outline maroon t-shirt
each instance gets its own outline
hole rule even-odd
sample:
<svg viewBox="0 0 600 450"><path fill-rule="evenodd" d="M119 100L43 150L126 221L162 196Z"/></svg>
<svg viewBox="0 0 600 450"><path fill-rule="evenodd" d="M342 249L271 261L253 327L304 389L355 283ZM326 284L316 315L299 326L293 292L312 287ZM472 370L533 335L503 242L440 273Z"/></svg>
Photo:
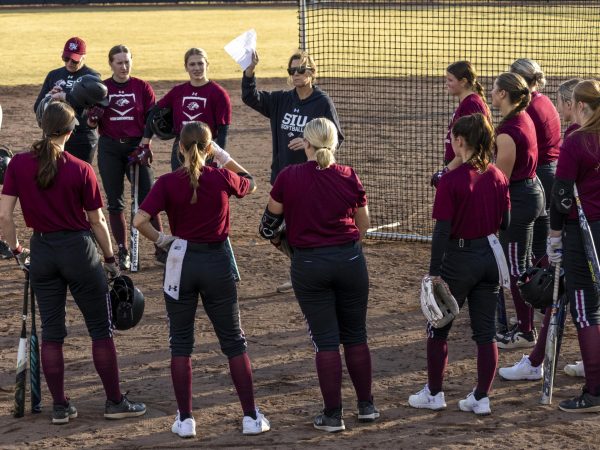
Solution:
<svg viewBox="0 0 600 450"><path fill-rule="evenodd" d="M139 208L154 217L161 211L166 211L172 235L196 243L202 243L223 242L227 237L230 229L229 218L229 198L232 194L239 198L243 197L250 191L250 181L230 171L209 166L205 166L199 179L199 185L197 189L197 203L190 204L193 193L187 173L180 169L174 172L163 175L157 180Z"/></svg>
<svg viewBox="0 0 600 450"><path fill-rule="evenodd" d="M477 113L481 113L488 118L491 122L489 110L482 98L477 93L473 93L464 98L459 104L453 115L448 127L448 131L445 140L445 151L444 160L450 162L456 157L451 145L451 131L453 126L458 119L464 116L471 115Z"/></svg>
<svg viewBox="0 0 600 450"><path fill-rule="evenodd" d="M184 125L189 122L198 121L206 123L210 128L214 139L217 135L217 128L221 125L229 125L231 122L231 104L229 96L225 89L215 82L209 81L207 84L197 87L192 86L190 82L183 83L174 87L161 99L156 104L161 108L169 107L173 110L173 116L174 130L176 134L179 134Z"/></svg>
<svg viewBox="0 0 600 450"><path fill-rule="evenodd" d="M504 173L491 163L485 172L481 173L470 164L465 163L455 169L445 174L441 179L436 192L432 216L437 221L451 221L451 239L475 239L484 237L498 231L504 212L510 209L510 199L508 187L508 181Z"/></svg>
<svg viewBox="0 0 600 450"><path fill-rule="evenodd" d="M364 207L367 203L365 191L358 177L351 167L335 164L326 169L320 169L315 161L309 161L305 163L288 166L279 173L270 193L271 197L276 201L283 204L287 237L290 244L295 247L308 248L339 245L358 240L360 235L353 216L359 207Z"/></svg>
<svg viewBox="0 0 600 450"><path fill-rule="evenodd" d="M99 122L99 134L115 139L134 137L139 137L143 136L145 121L148 112L153 106L155 102L155 95L151 86L146 82L132 76L126 83L118 83L111 78L104 80L104 84L107 86L109 103L102 118Z"/></svg>
<svg viewBox="0 0 600 450"><path fill-rule="evenodd" d="M534 124L527 112L523 111L502 124L496 129L496 135L507 134L512 138L515 144L516 150L515 160L510 180L512 182L534 178L536 174L538 155L536 131Z"/></svg>
<svg viewBox="0 0 600 450"><path fill-rule="evenodd" d="M64 151L58 161L58 171L51 186L43 190L38 187L35 181L38 169L38 161L32 152L25 152L14 156L8 166L5 175L2 193L11 196L18 197L26 225L35 231L46 233L60 231L76 231L87 230L91 228L84 211L95 211L103 206L101 195L93 168L87 163Z"/></svg>
<svg viewBox="0 0 600 450"><path fill-rule="evenodd" d="M565 139L576 130L580 128L581 127L580 125L576 123L573 123L565 130L564 135L564 139Z"/></svg>
<svg viewBox="0 0 600 450"><path fill-rule="evenodd" d="M556 178L564 180L572 180L576 183L583 209L589 222L600 221L600 136L596 133L578 131L569 135L563 142L558 161L556 173ZM574 203L569 216L572 220L577 218L576 207Z"/></svg>
<svg viewBox="0 0 600 450"><path fill-rule="evenodd" d="M538 149L538 165L543 165L548 164L558 159L561 141L561 127L559 115L553 103L547 96L536 91L532 93L532 98L530 103L526 110L534 124L536 132Z"/></svg>

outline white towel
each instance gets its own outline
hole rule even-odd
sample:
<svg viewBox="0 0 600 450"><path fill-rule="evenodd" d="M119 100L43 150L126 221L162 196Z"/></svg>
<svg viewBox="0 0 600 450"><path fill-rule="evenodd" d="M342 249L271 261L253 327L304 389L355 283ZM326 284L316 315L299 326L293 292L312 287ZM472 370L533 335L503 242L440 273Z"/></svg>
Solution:
<svg viewBox="0 0 600 450"><path fill-rule="evenodd" d="M500 243L496 235L490 233L487 237L494 254L497 263L500 281L500 285L508 290L510 287L510 279L509 272L505 256Z"/></svg>
<svg viewBox="0 0 600 450"><path fill-rule="evenodd" d="M187 241L182 239L176 239L171 246L168 254L163 287L164 292L175 300L179 300L179 287L183 261L187 247Z"/></svg>

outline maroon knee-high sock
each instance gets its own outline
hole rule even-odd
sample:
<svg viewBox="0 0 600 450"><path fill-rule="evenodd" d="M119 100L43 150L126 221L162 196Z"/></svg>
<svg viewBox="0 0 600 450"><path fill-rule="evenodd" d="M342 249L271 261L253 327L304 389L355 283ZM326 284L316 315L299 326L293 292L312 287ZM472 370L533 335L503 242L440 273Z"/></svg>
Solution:
<svg viewBox="0 0 600 450"><path fill-rule="evenodd" d="M543 363L545 355L546 342L551 314L552 308L547 306L541 329L539 333L537 342L529 357L532 366L536 367Z"/></svg>
<svg viewBox="0 0 600 450"><path fill-rule="evenodd" d="M498 360L498 351L496 343L492 343L479 345L477 347L477 369L478 377L476 389L476 394L487 395L491 389L492 384L495 376Z"/></svg>
<svg viewBox="0 0 600 450"><path fill-rule="evenodd" d="M517 286L518 277L510 276L510 286L514 304L517 316L519 322L518 329L523 332L530 332L533 328L533 309L528 305L524 301Z"/></svg>
<svg viewBox="0 0 600 450"><path fill-rule="evenodd" d="M125 216L123 212L109 212L109 221L111 230L114 237L119 247L127 249L127 227L125 219Z"/></svg>
<svg viewBox="0 0 600 450"><path fill-rule="evenodd" d="M92 344L92 352L94 364L97 372L100 377L103 384L107 399L117 403L121 401L122 397L119 384L119 371L115 346L112 338L104 338L106 339L94 340Z"/></svg>
<svg viewBox="0 0 600 450"><path fill-rule="evenodd" d="M324 402L324 407L329 410L338 408L342 406L341 393L342 367L341 357L339 351L320 351L316 353L315 360L319 383Z"/></svg>
<svg viewBox="0 0 600 450"><path fill-rule="evenodd" d="M442 390L444 374L448 360L448 349L447 340L442 339L428 338L427 341L427 358L428 380L428 386L431 393L435 395Z"/></svg>
<svg viewBox="0 0 600 450"><path fill-rule="evenodd" d="M372 372L371 357L368 345L365 343L361 344L349 346L344 345L344 355L347 368L354 386L358 401L371 401L372 397L371 391L372 381Z"/></svg>
<svg viewBox="0 0 600 450"><path fill-rule="evenodd" d="M235 386L244 414L255 418L255 405L253 387L253 383L251 363L247 353L242 354L229 359L229 365L231 377Z"/></svg>
<svg viewBox="0 0 600 450"><path fill-rule="evenodd" d="M191 356L172 356L171 361L171 376L179 412L181 418L186 418L191 417L192 407L192 373Z"/></svg>
<svg viewBox="0 0 600 450"><path fill-rule="evenodd" d="M46 341L42 341L41 352L41 359L42 367L46 382L53 399L53 403L57 405L66 405L68 402L65 396L64 389L64 369L63 344L58 342Z"/></svg>
<svg viewBox="0 0 600 450"><path fill-rule="evenodd" d="M600 394L600 325L592 325L579 329L577 333L585 372L586 386L589 393L596 396Z"/></svg>

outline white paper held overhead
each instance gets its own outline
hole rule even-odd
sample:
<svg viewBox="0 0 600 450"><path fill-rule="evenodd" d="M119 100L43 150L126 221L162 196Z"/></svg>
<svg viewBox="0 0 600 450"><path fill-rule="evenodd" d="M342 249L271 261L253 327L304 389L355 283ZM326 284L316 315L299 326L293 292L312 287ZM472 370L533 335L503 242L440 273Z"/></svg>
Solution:
<svg viewBox="0 0 600 450"><path fill-rule="evenodd" d="M255 29L251 29L237 37L227 44L224 48L225 50L240 66L244 70L251 64L253 52L256 50L256 43L257 37Z"/></svg>

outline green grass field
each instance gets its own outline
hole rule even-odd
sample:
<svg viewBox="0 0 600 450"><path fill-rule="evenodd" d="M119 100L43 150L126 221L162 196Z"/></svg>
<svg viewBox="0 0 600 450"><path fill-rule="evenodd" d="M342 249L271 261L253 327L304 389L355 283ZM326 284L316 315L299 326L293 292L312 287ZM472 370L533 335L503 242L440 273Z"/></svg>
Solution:
<svg viewBox="0 0 600 450"><path fill-rule="evenodd" d="M115 44L125 44L131 49L134 60L133 75L150 81L187 79L183 59L185 51L191 47L203 47L208 53L210 63L209 76L215 80L241 77L241 69L223 49L228 42L243 32L253 28L257 31L257 45L261 58L260 75L264 77L284 77L287 59L298 46L298 21L296 8L230 7L183 6L179 7L121 7L37 8L0 10L0 45L4 61L0 76L0 85L40 84L48 71L62 65L61 56L64 43L70 36L81 36L88 45L87 64L107 76L111 73L107 61L108 50Z"/></svg>

